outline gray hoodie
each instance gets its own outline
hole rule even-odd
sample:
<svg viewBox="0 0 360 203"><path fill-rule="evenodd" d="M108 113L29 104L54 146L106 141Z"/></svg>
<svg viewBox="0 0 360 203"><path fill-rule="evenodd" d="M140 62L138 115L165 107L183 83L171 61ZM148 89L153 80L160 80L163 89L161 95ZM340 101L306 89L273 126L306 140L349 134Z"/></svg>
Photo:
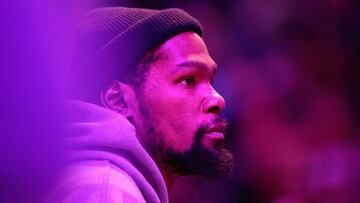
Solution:
<svg viewBox="0 0 360 203"><path fill-rule="evenodd" d="M113 203L141 203L145 202L154 203L168 203L168 197L166 185L158 167L140 143L135 133L135 128L124 116L93 104L79 101L69 101L71 116L71 121L68 125L69 132L68 141L70 149L67 154L71 161L61 177L59 183L49 199L49 202L59 202L82 203L90 202Z"/></svg>

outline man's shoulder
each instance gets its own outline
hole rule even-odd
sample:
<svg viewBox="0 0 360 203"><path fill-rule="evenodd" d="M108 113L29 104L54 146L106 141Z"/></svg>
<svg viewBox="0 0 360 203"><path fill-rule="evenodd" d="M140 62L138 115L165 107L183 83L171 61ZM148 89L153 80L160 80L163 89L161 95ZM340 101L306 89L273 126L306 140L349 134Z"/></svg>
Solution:
<svg viewBox="0 0 360 203"><path fill-rule="evenodd" d="M108 161L104 160L98 160L94 161L85 161L77 162L68 167L56 191L56 196L62 197L60 202L84 202L121 203L125 202L144 203L146 202L140 190L130 175L125 172Z"/></svg>

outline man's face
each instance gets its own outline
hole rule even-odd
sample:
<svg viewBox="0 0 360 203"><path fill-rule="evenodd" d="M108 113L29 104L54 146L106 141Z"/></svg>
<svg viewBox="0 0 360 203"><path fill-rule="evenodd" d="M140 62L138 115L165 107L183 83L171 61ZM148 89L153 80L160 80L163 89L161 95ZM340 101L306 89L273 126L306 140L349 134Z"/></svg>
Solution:
<svg viewBox="0 0 360 203"><path fill-rule="evenodd" d="M227 163L232 158L230 153L223 149L224 133L226 126L225 121L218 115L224 107L224 100L215 90L212 85L213 80L217 69L216 65L210 56L203 40L196 34L192 32L186 32L177 35L167 41L159 47L160 59L153 63L148 71L143 84L136 92L136 96L138 105L138 109L134 117L134 123L136 127L138 135L141 137L144 144L153 156L163 162L170 164L172 168L182 168L184 164L190 164L194 165L195 160L181 160L184 155L188 159L210 159L211 165L216 165L225 158ZM179 169L181 173L202 173L201 171L193 172L186 169ZM199 155L203 154L206 158Z"/></svg>

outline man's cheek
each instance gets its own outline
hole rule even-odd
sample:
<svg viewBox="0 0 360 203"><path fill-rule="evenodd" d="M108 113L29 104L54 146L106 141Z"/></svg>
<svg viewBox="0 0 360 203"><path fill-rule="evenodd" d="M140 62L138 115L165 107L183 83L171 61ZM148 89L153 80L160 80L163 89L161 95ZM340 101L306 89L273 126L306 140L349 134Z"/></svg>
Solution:
<svg viewBox="0 0 360 203"><path fill-rule="evenodd" d="M179 152L183 151L190 148L193 142L194 138L194 134L192 128L188 125L186 124L184 120L181 120L178 119L174 120L168 120L164 121L162 126L164 130L164 140L169 148L171 148L176 151Z"/></svg>

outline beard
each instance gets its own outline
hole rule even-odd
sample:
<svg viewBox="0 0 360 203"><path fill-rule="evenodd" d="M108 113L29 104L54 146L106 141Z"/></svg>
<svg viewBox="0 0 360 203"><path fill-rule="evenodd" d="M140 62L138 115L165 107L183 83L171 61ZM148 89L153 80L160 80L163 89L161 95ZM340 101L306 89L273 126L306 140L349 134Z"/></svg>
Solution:
<svg viewBox="0 0 360 203"><path fill-rule="evenodd" d="M155 127L156 125L151 118L147 124L147 137L149 138L146 143L147 150L155 160L157 162L161 164L166 170L178 175L203 175L209 178L215 178L229 175L234 170L234 159L232 154L225 147L223 142L215 144L213 149L209 149L203 146L201 142L205 134L205 130L209 125L203 125L199 127L195 133L195 140L190 149L183 152L176 152L170 148L166 148L161 140L157 140L154 138L161 138L163 133ZM226 124L225 120L219 117L217 117L211 124L216 125L214 124L222 122Z"/></svg>
<svg viewBox="0 0 360 203"><path fill-rule="evenodd" d="M156 162L165 167L166 170L178 175L203 175L210 178L215 177L221 177L229 175L234 170L234 159L232 154L225 147L223 142L215 144L214 149L209 149L203 146L201 142L205 134L206 129L211 125L223 124L227 126L226 120L218 116L211 122L207 125L200 125L194 135L195 139L190 149L184 152L175 152L173 149L165 147L161 138L164 134L161 130L157 128L159 120L146 108L146 105L140 105L140 111L145 121L144 126L145 132L141 139L143 140L143 144L146 149L154 159Z"/></svg>
<svg viewBox="0 0 360 203"><path fill-rule="evenodd" d="M200 126L195 134L195 141L190 149L184 152L176 152L171 149L163 149L163 151L161 159L167 170L169 170L173 173L180 175L203 175L210 178L227 176L233 171L234 165L234 161L233 156L225 147L222 143L218 145L216 149L208 149L201 144L201 139L203 138L206 127Z"/></svg>

